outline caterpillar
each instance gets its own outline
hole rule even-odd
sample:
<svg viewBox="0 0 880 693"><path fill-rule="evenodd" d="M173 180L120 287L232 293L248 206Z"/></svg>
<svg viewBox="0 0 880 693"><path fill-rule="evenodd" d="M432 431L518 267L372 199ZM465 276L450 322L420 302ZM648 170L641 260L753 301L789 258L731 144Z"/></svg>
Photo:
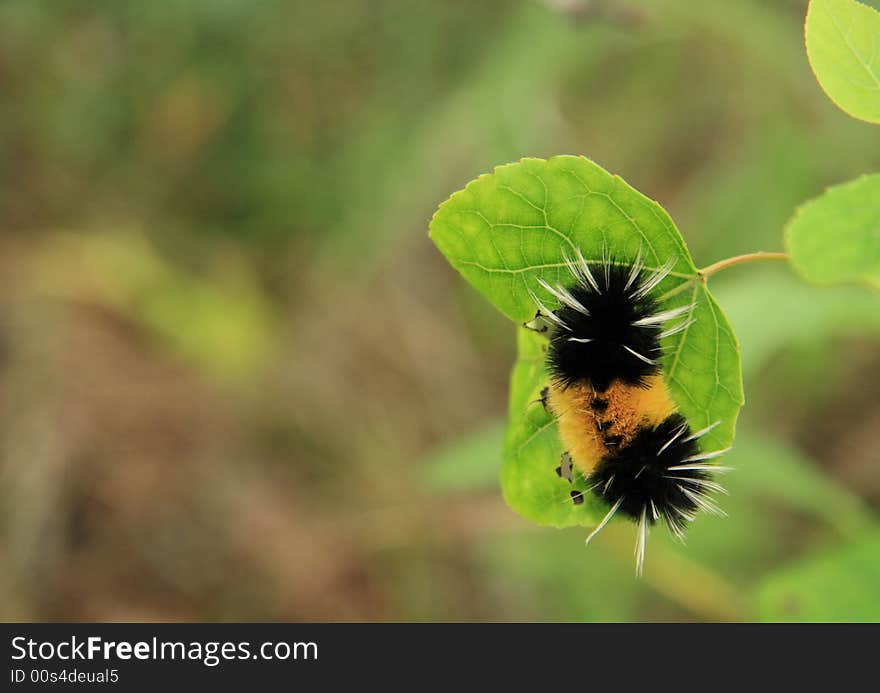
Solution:
<svg viewBox="0 0 880 693"><path fill-rule="evenodd" d="M617 513L637 523L636 573L642 575L648 529L662 520L677 540L684 541L686 524L694 520L698 511L724 515L713 499L714 493L727 493L713 476L730 469L716 463L728 449L705 452L700 448L700 438L715 428L720 421L695 432L677 409L663 377L661 339L687 330L693 322L693 304L662 311L652 292L669 275L675 259L650 272L644 266L641 253L632 261L618 262L604 254L601 262L588 262L578 248L575 258L564 257L575 283L569 286L538 280L539 285L560 304L552 311L530 290L537 311L534 319L524 326L548 334L547 362L551 382L541 391L541 402L556 420L564 451L555 473L571 483L576 469L587 479L588 492L596 495L608 511L586 539L587 545ZM580 492L571 491L571 501L579 505L584 499Z"/></svg>

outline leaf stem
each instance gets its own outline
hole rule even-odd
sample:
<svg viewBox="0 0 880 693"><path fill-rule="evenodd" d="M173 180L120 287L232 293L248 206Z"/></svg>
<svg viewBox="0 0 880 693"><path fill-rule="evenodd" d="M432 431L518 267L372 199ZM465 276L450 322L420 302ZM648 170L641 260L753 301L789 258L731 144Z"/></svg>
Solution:
<svg viewBox="0 0 880 693"><path fill-rule="evenodd" d="M706 267L698 270L698 274L704 281L710 276L729 267L739 264L762 260L781 260L786 261L790 259L789 254L782 252L769 252L759 251L753 253L745 254L724 259Z"/></svg>
<svg viewBox="0 0 880 693"><path fill-rule="evenodd" d="M750 617L747 604L738 593L735 587L711 569L683 556L671 547L656 544L652 549L654 558L644 576L645 583L658 593L677 603L693 614L708 619L728 622L747 621ZM606 529L605 547L617 556L626 559L626 566L631 566L631 534L619 525Z"/></svg>

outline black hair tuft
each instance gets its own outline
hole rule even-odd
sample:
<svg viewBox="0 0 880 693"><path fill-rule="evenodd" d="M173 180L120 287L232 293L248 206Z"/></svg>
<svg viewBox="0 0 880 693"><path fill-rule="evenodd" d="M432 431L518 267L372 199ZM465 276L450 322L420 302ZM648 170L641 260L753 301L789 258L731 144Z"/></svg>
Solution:
<svg viewBox="0 0 880 693"><path fill-rule="evenodd" d="M591 278L595 283L581 281L565 289L572 300L563 304L554 313L557 319L550 341L548 361L552 375L564 387L587 381L599 392L605 392L613 381L620 380L626 384L644 386L646 378L659 372L658 360L661 325L657 323L636 324L657 313L658 303L638 290L651 278L649 273L632 264L608 264L592 264Z"/></svg>
<svg viewBox="0 0 880 693"><path fill-rule="evenodd" d="M688 459L700 456L698 441L693 437L686 421L680 414L673 414L656 427L642 427L628 444L611 450L594 469L588 480L596 495L611 506L620 501L619 512L638 522L646 508L645 517L650 525L662 517L679 525L706 502L706 482L711 484L708 473L701 470L685 469L675 470L670 468L688 465Z"/></svg>

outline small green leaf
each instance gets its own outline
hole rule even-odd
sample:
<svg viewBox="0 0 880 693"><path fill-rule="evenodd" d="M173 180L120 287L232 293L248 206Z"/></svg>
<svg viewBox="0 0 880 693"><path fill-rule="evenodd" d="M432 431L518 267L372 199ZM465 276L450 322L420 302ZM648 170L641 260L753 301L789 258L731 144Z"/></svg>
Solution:
<svg viewBox="0 0 880 693"><path fill-rule="evenodd" d="M762 621L845 622L874 622L880 619L880 530L875 529L846 547L813 557L802 563L771 575L757 590L758 611Z"/></svg>
<svg viewBox="0 0 880 693"><path fill-rule="evenodd" d="M880 289L880 174L873 174L830 188L822 195L802 205L787 224L785 238L792 264L801 276L808 281L822 285L861 282Z"/></svg>
<svg viewBox="0 0 880 693"><path fill-rule="evenodd" d="M533 290L551 308L555 300L538 285L538 279L567 284L575 282L564 260L578 248L588 261L601 262L604 250L621 261L632 260L641 250L648 269L657 268L673 258L673 270L654 292L665 309L692 303L694 323L685 331L664 340L663 374L677 405L693 426L700 428L719 420L723 423L703 439L706 449L724 448L732 442L737 415L743 402L739 348L731 327L705 286L674 223L660 206L583 156L558 156L547 160L529 159L499 167L473 181L441 205L431 222L431 237L452 265L502 312L520 325L533 317L536 309L528 290ZM555 424L537 400L549 379L544 364L546 343L544 339L521 329L518 358L511 380L509 422L503 455L502 486L508 505L536 522L560 527L595 523L600 509L590 500L578 506L571 503L570 490L584 490L583 479L572 487L554 473L562 450Z"/></svg>
<svg viewBox="0 0 880 693"><path fill-rule="evenodd" d="M849 115L869 122L880 123L880 12L855 0L811 0L806 18L805 31L807 53L811 67L824 91L833 102Z"/></svg>

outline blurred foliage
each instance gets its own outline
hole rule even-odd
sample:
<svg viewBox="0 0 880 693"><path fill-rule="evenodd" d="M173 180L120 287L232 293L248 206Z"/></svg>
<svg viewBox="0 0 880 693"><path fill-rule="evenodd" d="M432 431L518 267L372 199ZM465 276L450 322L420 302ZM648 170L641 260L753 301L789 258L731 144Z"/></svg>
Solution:
<svg viewBox="0 0 880 693"><path fill-rule="evenodd" d="M541 529L517 518L501 501L490 435L504 415L512 350L512 326L456 277L425 235L435 204L482 171L527 155L586 154L665 206L701 266L735 253L780 249L783 225L797 205L833 184L880 168L877 129L840 113L815 83L803 49L804 1L641 0L285 2L274 0L75 1L7 0L0 7L0 474L0 617L5 619L686 620L877 618L877 592L853 586L877 578L868 558L880 492L880 379L875 294L856 288L821 293L790 280L784 268L735 268L712 279L712 288L741 338L747 390L725 518L700 518L685 548L654 532L643 582L631 577L632 528L621 522L585 550L582 530ZM861 603L800 596L797 611L775 611L818 584L860 594ZM456 457L450 446L471 433L484 443Z"/></svg>
<svg viewBox="0 0 880 693"><path fill-rule="evenodd" d="M759 591L759 608L762 619L766 621L811 621L818 622L847 620L857 622L877 622L880 618L880 537L875 530L868 535L854 540L844 548L818 554L806 561L769 576Z"/></svg>
<svg viewBox="0 0 880 693"><path fill-rule="evenodd" d="M444 492L457 492L479 488L492 489L497 483L499 470L501 466L501 454L506 426L504 420L488 424L485 428L457 437L449 443L439 445L423 462L425 469L425 483L433 490Z"/></svg>
<svg viewBox="0 0 880 693"><path fill-rule="evenodd" d="M880 336L880 298L861 288L850 287L816 289L808 287L780 268L771 269L752 267L747 281L732 281L721 285L717 292L719 300L737 331L742 347L743 370L746 377L757 377L761 368L775 353L789 345L817 345L824 353L834 348L835 341L860 335ZM756 316L756 307L760 307L760 313Z"/></svg>

